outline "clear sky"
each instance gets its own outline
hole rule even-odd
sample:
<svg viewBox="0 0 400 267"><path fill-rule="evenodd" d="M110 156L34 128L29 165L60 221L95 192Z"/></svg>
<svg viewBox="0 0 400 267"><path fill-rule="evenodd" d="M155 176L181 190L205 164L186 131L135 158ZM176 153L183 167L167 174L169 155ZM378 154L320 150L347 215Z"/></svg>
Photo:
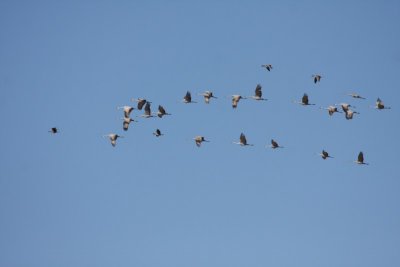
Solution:
<svg viewBox="0 0 400 267"><path fill-rule="evenodd" d="M400 6L397 1L0 1L0 266L125 266L170 267L315 266L400 266L400 169L397 156L399 141ZM172 116L162 118L139 119L126 133L122 129L122 112L115 107L129 104L132 97L141 97L152 101L153 111L160 103ZM339 113L331 117L318 107L341 102L353 103L359 113L350 121ZM241 100L236 110L232 110L229 96L233 94L251 95L259 82L263 87L263 94L269 101ZM211 89L218 98L206 106L198 93ZM103 135L112 132L125 135L114 148ZM307 92L314 106L305 107L292 103ZM378 96L393 109L380 111L371 108ZM201 134L211 141L198 149L191 138ZM198 104L184 104L180 101L188 89ZM274 150L265 147L273 137L286 148ZM234 145L243 131L252 147ZM368 167L352 163L363 150ZM334 158L324 161L316 154L328 150ZM345 94L355 91L368 99L362 100L353 99ZM314 85L311 75L317 73L323 76L320 83ZM157 139L152 132L158 127L165 135ZM268 63L274 66L270 73L259 66ZM53 135L47 131L52 127L59 127L60 133ZM142 113L134 110L133 117Z"/></svg>

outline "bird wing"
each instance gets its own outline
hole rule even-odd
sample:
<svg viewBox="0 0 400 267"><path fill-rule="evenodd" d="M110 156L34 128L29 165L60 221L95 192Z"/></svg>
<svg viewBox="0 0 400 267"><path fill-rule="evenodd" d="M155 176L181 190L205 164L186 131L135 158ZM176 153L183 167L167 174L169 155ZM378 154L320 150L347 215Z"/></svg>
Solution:
<svg viewBox="0 0 400 267"><path fill-rule="evenodd" d="M146 115L150 116L151 115L151 111L150 104L151 103L147 102L144 108L145 114Z"/></svg>
<svg viewBox="0 0 400 267"><path fill-rule="evenodd" d="M306 94L304 94L302 98L302 103L306 105L308 105L309 101L308 95Z"/></svg>
<svg viewBox="0 0 400 267"><path fill-rule="evenodd" d="M240 143L246 145L247 143L247 141L245 135L242 133L241 132L240 139Z"/></svg>
<svg viewBox="0 0 400 267"><path fill-rule="evenodd" d="M358 156L358 162L363 163L364 159L363 154L363 152L360 152Z"/></svg>
<svg viewBox="0 0 400 267"><path fill-rule="evenodd" d="M164 106L159 105L158 108L159 112L164 115L166 114L166 112L164 108L162 107Z"/></svg>
<svg viewBox="0 0 400 267"><path fill-rule="evenodd" d="M188 90L184 98L186 102L191 102L191 94Z"/></svg>
<svg viewBox="0 0 400 267"><path fill-rule="evenodd" d="M255 96L261 98L262 96L262 90L261 92L262 86L259 84L257 84L255 91Z"/></svg>
<svg viewBox="0 0 400 267"><path fill-rule="evenodd" d="M279 146L277 142L276 141L272 139L271 142L272 146L274 147L278 147Z"/></svg>
<svg viewBox="0 0 400 267"><path fill-rule="evenodd" d="M144 99L139 99L138 102L137 108L140 110L142 110L143 106L145 105L147 101Z"/></svg>

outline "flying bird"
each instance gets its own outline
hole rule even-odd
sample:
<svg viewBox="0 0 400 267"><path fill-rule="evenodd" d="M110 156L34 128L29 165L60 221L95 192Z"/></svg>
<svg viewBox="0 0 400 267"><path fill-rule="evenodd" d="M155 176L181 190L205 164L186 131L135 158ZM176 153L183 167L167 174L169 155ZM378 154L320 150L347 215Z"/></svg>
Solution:
<svg viewBox="0 0 400 267"><path fill-rule="evenodd" d="M316 85L317 82L321 82L320 81L322 77L322 76L318 74L315 74L311 76L314 78L314 82Z"/></svg>
<svg viewBox="0 0 400 267"><path fill-rule="evenodd" d="M269 147L273 149L280 148L284 148L284 147L279 145L274 139L271 139L271 145Z"/></svg>
<svg viewBox="0 0 400 267"><path fill-rule="evenodd" d="M237 108L238 103L240 100L241 99L246 99L246 98L240 95L232 95L232 108L235 108L233 109Z"/></svg>
<svg viewBox="0 0 400 267"><path fill-rule="evenodd" d="M138 110L142 110L143 107L148 101L145 99L140 98L136 99L132 98L131 101L133 102L137 102L138 104L137 103L137 108Z"/></svg>
<svg viewBox="0 0 400 267"><path fill-rule="evenodd" d="M354 162L361 165L369 165L369 163L365 163L364 161L364 157L363 152L359 152L357 160L355 161Z"/></svg>
<svg viewBox="0 0 400 267"><path fill-rule="evenodd" d="M137 122L131 118L128 118L124 117L123 120L123 130L126 131L128 130L130 123L131 122Z"/></svg>
<svg viewBox="0 0 400 267"><path fill-rule="evenodd" d="M353 119L353 115L356 114L360 114L359 112L353 111L350 109L348 109L345 113L345 117L348 121L349 120Z"/></svg>
<svg viewBox="0 0 400 267"><path fill-rule="evenodd" d="M253 146L253 144L249 144L248 145L247 140L244 134L242 132L240 136L239 142L234 142L232 143L237 144L243 146Z"/></svg>
<svg viewBox="0 0 400 267"><path fill-rule="evenodd" d="M217 99L218 98L214 96L213 93L214 92L208 91L203 92L205 93L198 94L201 95L205 98L204 99L206 104L209 104L211 98L213 98Z"/></svg>
<svg viewBox="0 0 400 267"><path fill-rule="evenodd" d="M314 104L309 103L309 98L307 94L305 92L301 100L301 102L297 101L292 101L295 103L297 103L304 106L311 105L316 105Z"/></svg>
<svg viewBox="0 0 400 267"><path fill-rule="evenodd" d="M48 132L53 133L51 134L55 134L59 132L59 131L56 127L52 127Z"/></svg>
<svg viewBox="0 0 400 267"><path fill-rule="evenodd" d="M362 100L367 99L363 97L356 93L350 93L346 95L353 97L352 98L360 99L364 99Z"/></svg>
<svg viewBox="0 0 400 267"><path fill-rule="evenodd" d="M379 97L376 101L375 108L379 110L386 109L391 109L391 107L386 107L383 102Z"/></svg>
<svg viewBox="0 0 400 267"><path fill-rule="evenodd" d="M266 101L268 99L262 98L262 86L259 84L258 83L255 89L255 93L254 95L249 98L251 98L255 100L262 100Z"/></svg>
<svg viewBox="0 0 400 267"><path fill-rule="evenodd" d="M158 137L163 135L159 129L155 129L157 130L154 132L153 131L153 136L154 134L157 138Z"/></svg>
<svg viewBox="0 0 400 267"><path fill-rule="evenodd" d="M319 155L323 158L322 159L326 160L328 158L334 158L332 157L331 157L327 151L323 150L322 151Z"/></svg>
<svg viewBox="0 0 400 267"><path fill-rule="evenodd" d="M202 136L197 136L192 139L194 140L197 147L200 147L202 142L209 142L208 140L204 140L206 139Z"/></svg>
<svg viewBox="0 0 400 267"><path fill-rule="evenodd" d="M264 64L260 66L268 70L269 71L271 71L272 67L273 68L271 64Z"/></svg>
<svg viewBox="0 0 400 267"><path fill-rule="evenodd" d="M350 107L355 108L357 107L350 105L352 104L345 103L341 103L339 104L335 104L335 106L341 106L341 107L343 111L344 112L346 113L349 109Z"/></svg>
<svg viewBox="0 0 400 267"><path fill-rule="evenodd" d="M340 113L342 112L338 111L337 107L330 105L332 106L330 106L326 108L320 107L320 109L323 109L328 110L328 113L331 117L335 112Z"/></svg>
<svg viewBox="0 0 400 267"><path fill-rule="evenodd" d="M117 107L117 109L123 109L124 113L124 115L127 119L128 118L130 117L130 113L134 110L134 108L130 106L120 106L122 107Z"/></svg>
<svg viewBox="0 0 400 267"><path fill-rule="evenodd" d="M122 138L124 137L117 134L113 133L111 133L107 135L103 135L103 137L108 137L110 140L113 147L117 146L116 145L116 141L118 138Z"/></svg>
<svg viewBox="0 0 400 267"><path fill-rule="evenodd" d="M144 114L143 114L140 116L146 118L155 117L154 114L151 113L151 106L150 102L146 102L145 106L144 107Z"/></svg>
<svg viewBox="0 0 400 267"><path fill-rule="evenodd" d="M165 115L171 115L171 114L166 112L163 106L159 105L158 107L158 111L157 115L160 119L161 118Z"/></svg>
<svg viewBox="0 0 400 267"><path fill-rule="evenodd" d="M185 103L196 103L198 102L192 101L192 99L190 91L187 91L186 95L184 96L183 101Z"/></svg>

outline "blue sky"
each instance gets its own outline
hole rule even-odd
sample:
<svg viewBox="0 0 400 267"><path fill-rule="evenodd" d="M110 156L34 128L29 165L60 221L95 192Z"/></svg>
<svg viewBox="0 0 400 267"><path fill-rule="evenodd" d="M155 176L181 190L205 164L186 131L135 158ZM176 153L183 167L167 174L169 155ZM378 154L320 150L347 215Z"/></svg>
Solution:
<svg viewBox="0 0 400 267"><path fill-rule="evenodd" d="M11 266L323 266L399 266L400 232L400 168L397 164L400 130L397 104L400 66L400 4L395 1L348 1L344 2L294 1L202 1L67 1L0 1L0 110L2 147L0 151L0 266ZM126 132L122 132L122 112L115 107L129 104L132 97L142 97L151 100L154 111L159 103L174 115L161 119L140 119ZM360 114L348 122L341 113L330 117L318 107L342 102L352 103ZM229 96L233 94L251 95L259 82L268 101L242 100L236 110L232 110ZM125 135L114 149L102 135L112 132ZM197 94L210 89L218 97L207 106ZM378 96L393 109L380 111L370 108ZM302 107L291 102L300 99L305 92L316 106ZM241 147L233 144L242 132L255 147ZM191 138L201 134L211 141L198 149ZM180 102L188 89L199 104L186 105ZM359 166L353 163L359 151L363 151L369 166ZM277 151L265 148L272 137L286 148ZM324 161L317 154L324 148L335 158ZM345 94L353 91L365 96L366 100L352 99ZM310 76L315 73L322 74L321 82L315 85ZM165 135L157 139L151 133L159 127ZM59 127L60 133L54 136L47 132L52 127ZM271 63L274 68L270 73L259 66Z"/></svg>

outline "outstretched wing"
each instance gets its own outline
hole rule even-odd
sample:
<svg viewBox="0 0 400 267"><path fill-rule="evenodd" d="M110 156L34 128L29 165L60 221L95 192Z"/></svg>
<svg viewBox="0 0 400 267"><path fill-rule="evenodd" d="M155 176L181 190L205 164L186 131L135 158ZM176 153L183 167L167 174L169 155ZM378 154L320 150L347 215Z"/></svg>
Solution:
<svg viewBox="0 0 400 267"><path fill-rule="evenodd" d="M240 143L244 145L248 144L247 143L247 141L245 135L242 133L241 132L240 139Z"/></svg>
<svg viewBox="0 0 400 267"><path fill-rule="evenodd" d="M140 110L142 110L143 106L145 105L147 101L144 99L139 99L138 102L137 108Z"/></svg>
<svg viewBox="0 0 400 267"><path fill-rule="evenodd" d="M188 90L184 98L186 102L191 102L191 94Z"/></svg>
<svg viewBox="0 0 400 267"><path fill-rule="evenodd" d="M261 98L262 96L262 86L259 84L257 84L255 91L255 95L256 97Z"/></svg>
<svg viewBox="0 0 400 267"><path fill-rule="evenodd" d="M364 159L363 152L360 152L358 156L358 162L363 163L364 161Z"/></svg>
<svg viewBox="0 0 400 267"><path fill-rule="evenodd" d="M147 102L144 108L145 114L146 116L150 116L151 114L151 106L150 108L151 104L148 102Z"/></svg>
<svg viewBox="0 0 400 267"><path fill-rule="evenodd" d="M309 103L309 99L307 94L305 93L302 98L302 102L304 105L308 105Z"/></svg>

